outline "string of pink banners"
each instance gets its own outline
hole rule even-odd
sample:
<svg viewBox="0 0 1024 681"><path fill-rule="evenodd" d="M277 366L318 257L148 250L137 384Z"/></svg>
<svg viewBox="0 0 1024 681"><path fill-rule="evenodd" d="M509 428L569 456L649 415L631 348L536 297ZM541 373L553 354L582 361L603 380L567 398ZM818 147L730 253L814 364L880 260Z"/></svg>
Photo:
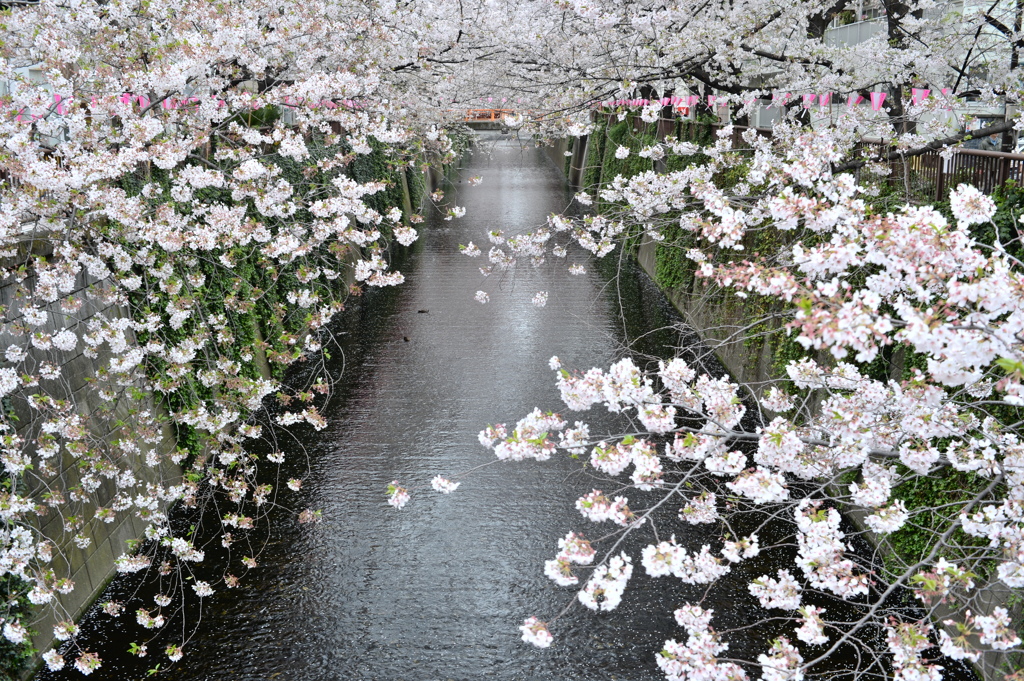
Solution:
<svg viewBox="0 0 1024 681"><path fill-rule="evenodd" d="M198 106L202 101L200 97L192 96L181 98L167 97L160 102L160 108L167 110L189 109ZM341 107L353 109L363 108L361 104L355 100L346 99L337 101L325 100L308 103L309 108L322 108L333 109ZM116 97L117 101L128 107L132 107L137 104L144 109L151 105L151 100L143 95L134 95L130 93L124 93ZM60 115L64 115L69 113L73 104L73 98L58 94L53 94L53 111ZM14 117L17 122L28 122L42 118L43 114L26 114L25 109L21 109ZM290 97L284 97L284 106L295 109L308 104ZM223 99L217 98L218 109L228 105ZM94 107L98 105L99 97L93 96L90 101ZM259 108L254 101L249 105L253 108Z"/></svg>
<svg viewBox="0 0 1024 681"><path fill-rule="evenodd" d="M600 102L597 107L613 107L624 106L639 107L653 104L691 109L702 100L700 96L690 95L683 97L675 96L652 100L646 99L623 99ZM823 108L832 104L833 93L828 92L821 94L810 93L801 95L803 108L811 108L816 103ZM790 93L774 94L769 107L784 107L793 101L794 95ZM881 92L869 92L871 108L875 111L880 111L887 97L887 93ZM911 88L911 102L916 105L925 101L933 91L929 89ZM851 107L857 106L866 100L862 95L852 94L847 97L846 106ZM714 95L707 95L706 100L709 108L726 103ZM948 98L951 88L941 88L941 95ZM749 99L744 102L750 104L757 100Z"/></svg>

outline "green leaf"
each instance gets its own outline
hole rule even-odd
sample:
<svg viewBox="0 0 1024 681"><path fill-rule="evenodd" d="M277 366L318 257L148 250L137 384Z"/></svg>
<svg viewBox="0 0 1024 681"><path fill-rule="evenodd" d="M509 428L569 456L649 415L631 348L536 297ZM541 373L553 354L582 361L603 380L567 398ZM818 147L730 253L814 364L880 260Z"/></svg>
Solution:
<svg viewBox="0 0 1024 681"><path fill-rule="evenodd" d="M1024 362L1007 358L998 358L995 363L1008 374L1024 374Z"/></svg>

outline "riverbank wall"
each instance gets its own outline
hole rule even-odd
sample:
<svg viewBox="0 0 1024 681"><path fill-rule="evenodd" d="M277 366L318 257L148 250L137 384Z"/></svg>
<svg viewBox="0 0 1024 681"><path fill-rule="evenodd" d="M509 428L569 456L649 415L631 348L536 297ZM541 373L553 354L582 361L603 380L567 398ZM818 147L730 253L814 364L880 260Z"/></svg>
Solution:
<svg viewBox="0 0 1024 681"><path fill-rule="evenodd" d="M56 608L40 608L24 622L34 632L32 647L45 652L54 642L53 626L60 621L77 621L105 587L115 571L115 559L127 551L128 542L139 539L149 523L133 512L112 510L117 504L117 488L112 479L84 474L78 458L64 448L50 459L52 472L39 471L25 483L30 497L45 500L37 509L36 531L54 541L49 567L57 577L69 577L75 587L68 593L55 593ZM93 353L85 343L78 343L75 350L55 354L29 353L38 363L49 362L57 367L53 378L39 378L40 391L66 403L78 405L75 415L88 429L91 442L103 448L111 465L130 472L143 484L173 484L181 479L182 469L168 457L176 448L174 434L161 407L151 399L136 400L126 395L108 402L100 399L90 383L108 367L112 354L102 345ZM78 311L66 314L57 309L46 311L46 323L33 327L35 333L52 336L66 328L81 329L128 319L127 309L105 299L103 283L83 273L77 277L75 288L65 300ZM0 333L0 347L25 346L27 332L17 332L18 327L28 328L13 284L0 287L0 302L11 321ZM4 405L20 425L16 434L27 441L40 441L45 413L31 407L25 393L11 395ZM155 429L150 442L122 442L125 421L151 418ZM78 495L73 491L99 484L92 493ZM111 510L101 522L96 515L99 508ZM126 394L143 388L137 383L125 387ZM72 490L68 499L62 490Z"/></svg>
<svg viewBox="0 0 1024 681"><path fill-rule="evenodd" d="M736 382L749 388L757 395L781 373L786 363L797 350L792 343L779 342L785 334L781 319L771 320L772 301L754 297L743 299L694 277L695 267L682 250L664 246L645 235L633 247L633 254L643 270L658 286L690 327L714 353ZM573 190L582 190L585 180L601 182L610 180L617 165L606 161L604 152L608 142L590 135L579 138L555 140L543 149L554 165L560 169L566 181ZM639 148L631 148L634 159ZM761 244L747 244L755 249Z"/></svg>

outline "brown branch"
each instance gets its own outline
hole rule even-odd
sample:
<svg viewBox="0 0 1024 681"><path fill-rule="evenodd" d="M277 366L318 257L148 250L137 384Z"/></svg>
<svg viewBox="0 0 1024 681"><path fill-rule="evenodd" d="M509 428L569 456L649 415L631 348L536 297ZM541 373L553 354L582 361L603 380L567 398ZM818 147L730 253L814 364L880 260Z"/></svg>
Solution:
<svg viewBox="0 0 1024 681"><path fill-rule="evenodd" d="M831 60L821 59L821 60L808 57L797 57L775 54L762 50L753 48L745 44L740 44L740 48L746 50L752 54L769 60L784 63L792 63L813 66L820 66L825 68L834 69L834 66ZM838 73L844 73L841 69Z"/></svg>
<svg viewBox="0 0 1024 681"><path fill-rule="evenodd" d="M880 159L884 161L917 156L951 145L957 144L967 139L999 134L1013 129L1015 123L1011 121L1005 121L978 130L962 132L956 135L932 141L928 144L918 148L905 151L897 151L891 152ZM860 160L841 164L833 168L833 172L840 172L860 168L870 161Z"/></svg>

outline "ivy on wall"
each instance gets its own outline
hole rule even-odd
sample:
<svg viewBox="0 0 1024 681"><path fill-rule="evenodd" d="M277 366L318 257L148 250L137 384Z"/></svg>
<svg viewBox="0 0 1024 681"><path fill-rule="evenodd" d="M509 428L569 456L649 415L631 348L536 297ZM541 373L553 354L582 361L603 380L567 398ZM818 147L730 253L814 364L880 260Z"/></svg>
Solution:
<svg viewBox="0 0 1024 681"><path fill-rule="evenodd" d="M206 279L201 287L190 288L185 281L181 292L170 294L154 287L140 289L130 302L137 315L164 314L168 303L182 294L194 297L199 311L163 341L185 340L216 319L223 327L217 349L227 361L238 362L247 378L258 378L258 367L250 361L254 348L266 353L272 377L280 380L287 366L302 354L301 337L308 333L313 314L305 309L284 305L286 293L305 286L314 290L326 300L343 300L349 291L344 275L348 247L334 242L284 269L264 268L255 252L239 248L222 256L232 263L230 270L212 259L191 263ZM390 147L371 139L371 154L356 155L346 168L323 171L318 162L349 150L343 145L327 145L319 138L309 145L311 157L301 162L275 154L269 158L300 196L317 190L342 173L358 182L384 182L385 189L365 198L367 205L381 213L404 205L401 173L407 164L390 156ZM169 377L160 358L153 358L149 367L154 384L163 387L164 406L172 413L192 408L215 397L195 375ZM124 178L122 185L130 194L138 193L146 182L156 183L167 196L171 195L167 173L155 169ZM201 454L207 443L190 425L174 424L179 446L194 456ZM207 188L199 191L202 201L232 205L230 190ZM411 172L410 200L417 207L425 188L421 172ZM336 278L316 277L300 285L304 271L315 266L336 272ZM314 217L303 207L291 219L298 224L313 222ZM387 231L386 222L379 229ZM139 339L146 343L145 333Z"/></svg>

